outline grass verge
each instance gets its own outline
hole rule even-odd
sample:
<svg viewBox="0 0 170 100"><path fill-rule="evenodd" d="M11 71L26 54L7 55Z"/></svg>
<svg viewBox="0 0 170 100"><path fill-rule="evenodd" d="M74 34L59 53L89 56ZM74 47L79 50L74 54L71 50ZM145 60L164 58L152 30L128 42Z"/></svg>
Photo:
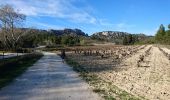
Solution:
<svg viewBox="0 0 170 100"><path fill-rule="evenodd" d="M107 82L96 75L96 74L88 72L85 68L86 67L84 67L80 65L76 62L70 58L66 58L66 60L67 64L68 64L74 68L72 69L79 73L82 78L93 88L93 91L99 94L106 100L118 100L116 99L123 100L138 100L142 99L142 100L145 98L141 97L137 97L121 89L114 85L110 82Z"/></svg>
<svg viewBox="0 0 170 100"><path fill-rule="evenodd" d="M0 60L0 89L5 86L9 84L11 82L17 77L23 73L25 70L26 72L26 69L32 65L44 55L39 53L33 53L35 54L30 54L16 57L8 58L9 59L4 59Z"/></svg>

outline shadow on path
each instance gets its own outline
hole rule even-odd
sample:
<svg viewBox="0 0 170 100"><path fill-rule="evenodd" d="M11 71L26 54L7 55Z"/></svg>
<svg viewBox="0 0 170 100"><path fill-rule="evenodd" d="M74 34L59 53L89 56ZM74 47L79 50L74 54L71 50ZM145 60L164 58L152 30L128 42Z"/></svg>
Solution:
<svg viewBox="0 0 170 100"><path fill-rule="evenodd" d="M21 76L14 80L14 82L9 85L10 86L5 87L0 90L0 100L100 100L101 98L90 90L88 84L87 84L77 76L79 75L73 71L72 68L67 65L63 63L60 57L53 53L45 53L44 57L43 57L36 63L31 67Z"/></svg>

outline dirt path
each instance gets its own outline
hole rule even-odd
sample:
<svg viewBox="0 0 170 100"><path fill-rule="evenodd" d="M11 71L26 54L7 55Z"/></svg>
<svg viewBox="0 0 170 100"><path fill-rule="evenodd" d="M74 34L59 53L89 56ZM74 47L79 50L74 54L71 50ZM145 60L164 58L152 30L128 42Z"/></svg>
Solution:
<svg viewBox="0 0 170 100"><path fill-rule="evenodd" d="M0 100L100 100L101 98L90 90L88 84L87 84L77 76L79 75L73 71L68 65L62 63L60 57L53 53L45 53L45 56L36 63L31 67L21 76L14 80L14 82L9 85L10 86L5 87L1 90L0 91Z"/></svg>

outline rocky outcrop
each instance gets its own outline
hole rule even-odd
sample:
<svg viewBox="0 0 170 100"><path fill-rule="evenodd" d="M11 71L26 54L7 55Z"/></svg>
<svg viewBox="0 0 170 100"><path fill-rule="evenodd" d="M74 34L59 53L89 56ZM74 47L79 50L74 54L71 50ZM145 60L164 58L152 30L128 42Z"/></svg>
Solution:
<svg viewBox="0 0 170 100"><path fill-rule="evenodd" d="M76 35L85 36L89 36L82 31L83 30L77 29L71 29L57 30L52 29L47 31L53 34L60 35Z"/></svg>
<svg viewBox="0 0 170 100"><path fill-rule="evenodd" d="M95 33L91 36L93 39L104 40L104 41L117 42L123 42L123 40L124 38L129 36L130 35L136 40L142 40L147 38L149 36L147 36L143 34L133 34L125 32L113 31L102 31L104 32L99 32Z"/></svg>

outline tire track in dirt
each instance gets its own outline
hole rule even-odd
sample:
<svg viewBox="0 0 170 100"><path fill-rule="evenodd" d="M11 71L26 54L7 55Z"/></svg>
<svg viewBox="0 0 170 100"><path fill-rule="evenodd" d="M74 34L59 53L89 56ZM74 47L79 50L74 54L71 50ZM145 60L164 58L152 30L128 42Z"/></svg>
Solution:
<svg viewBox="0 0 170 100"><path fill-rule="evenodd" d="M151 59L151 69L147 72L151 74L149 75L149 79L148 83L150 84L151 89L149 93L151 97L151 98L156 99L162 100L166 100L170 99L170 73L169 75L170 71L170 63L169 61L159 49L160 48L154 47L153 48L152 55L150 59Z"/></svg>

